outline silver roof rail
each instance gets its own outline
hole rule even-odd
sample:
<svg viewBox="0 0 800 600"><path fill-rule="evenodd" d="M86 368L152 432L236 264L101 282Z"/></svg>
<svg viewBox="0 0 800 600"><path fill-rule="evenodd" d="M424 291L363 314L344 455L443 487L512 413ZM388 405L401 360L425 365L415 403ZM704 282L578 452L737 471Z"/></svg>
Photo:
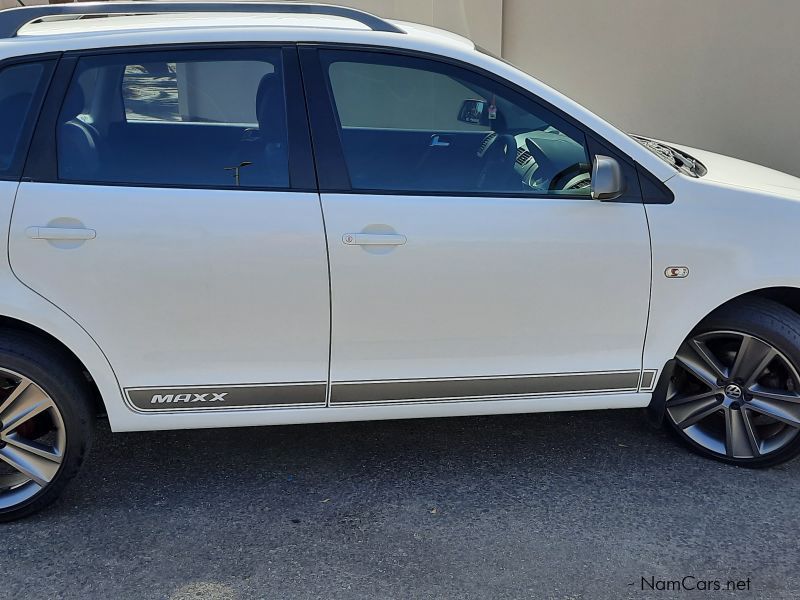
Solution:
<svg viewBox="0 0 800 600"><path fill-rule="evenodd" d="M42 18L59 16L80 18L84 16L135 15L169 13L241 13L264 14L300 14L333 16L351 19L369 27L373 31L397 33L405 33L402 29L372 14L352 8L321 4L238 2L167 2L100 2L42 5L14 8L0 11L0 39L14 38L23 26Z"/></svg>

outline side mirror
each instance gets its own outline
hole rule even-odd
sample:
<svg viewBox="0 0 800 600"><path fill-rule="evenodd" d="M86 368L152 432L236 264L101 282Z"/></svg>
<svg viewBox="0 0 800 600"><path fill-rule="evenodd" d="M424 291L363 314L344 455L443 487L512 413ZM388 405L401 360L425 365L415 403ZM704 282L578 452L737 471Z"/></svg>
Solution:
<svg viewBox="0 0 800 600"><path fill-rule="evenodd" d="M624 182L620 165L614 158L597 154L594 158L591 180L591 194L593 199L602 200L609 200L619 197L624 191Z"/></svg>

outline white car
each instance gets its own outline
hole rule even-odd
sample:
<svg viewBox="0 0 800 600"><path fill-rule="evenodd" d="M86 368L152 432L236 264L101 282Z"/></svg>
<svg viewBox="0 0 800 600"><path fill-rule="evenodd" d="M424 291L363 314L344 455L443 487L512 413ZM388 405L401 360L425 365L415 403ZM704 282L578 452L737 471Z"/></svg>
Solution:
<svg viewBox="0 0 800 600"><path fill-rule="evenodd" d="M5 247L0 272L0 521L26 516L52 501L75 474L89 447L94 415L105 412L114 432L645 407L654 423L665 421L696 452L739 466L760 467L784 461L800 453L800 178L718 155L627 135L560 94L459 36L421 25L386 20L349 8L295 4L136 3L39 5L0 12L0 227Z"/></svg>

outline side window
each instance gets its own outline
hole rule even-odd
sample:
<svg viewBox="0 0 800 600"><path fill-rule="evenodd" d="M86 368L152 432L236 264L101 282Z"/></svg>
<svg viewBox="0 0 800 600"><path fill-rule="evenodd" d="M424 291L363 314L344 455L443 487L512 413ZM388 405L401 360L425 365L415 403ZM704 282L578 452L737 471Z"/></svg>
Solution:
<svg viewBox="0 0 800 600"><path fill-rule="evenodd" d="M30 138L53 67L54 61L45 61L10 65L0 70L0 178L16 178L20 176Z"/></svg>
<svg viewBox="0 0 800 600"><path fill-rule="evenodd" d="M404 129L437 132L490 130L489 124L471 123L458 119L458 111L453 109L462 99L474 97L475 92L462 83L444 74L410 68L404 66L356 62L331 62L329 69L330 81L342 127L353 128Z"/></svg>
<svg viewBox="0 0 800 600"><path fill-rule="evenodd" d="M59 117L57 135L59 179L76 182L145 185L263 188L289 188L287 117L280 48L247 50L147 52L84 57L79 62Z"/></svg>
<svg viewBox="0 0 800 600"><path fill-rule="evenodd" d="M585 137L582 132L539 104L491 79L460 67L420 58L382 53L341 50L321 50L320 54L337 120L345 160L353 189L417 193L461 193L520 194L589 197L591 167Z"/></svg>

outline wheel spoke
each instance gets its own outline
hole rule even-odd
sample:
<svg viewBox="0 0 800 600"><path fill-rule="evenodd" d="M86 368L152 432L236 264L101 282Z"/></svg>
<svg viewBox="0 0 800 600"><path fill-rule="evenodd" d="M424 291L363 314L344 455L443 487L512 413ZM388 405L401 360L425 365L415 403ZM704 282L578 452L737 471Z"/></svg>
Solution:
<svg viewBox="0 0 800 600"><path fill-rule="evenodd" d="M3 441L10 445L18 448L59 464L61 463L62 457L58 449L42 443L24 438L14 433L3 437Z"/></svg>
<svg viewBox="0 0 800 600"><path fill-rule="evenodd" d="M690 340L691 347L695 352L704 362L714 375L715 379L726 379L728 376L728 370L714 355L703 341L697 339Z"/></svg>
<svg viewBox="0 0 800 600"><path fill-rule="evenodd" d="M49 459L23 448L9 444L0 449L0 459L41 486L46 486L55 476L60 466L60 463Z"/></svg>
<svg viewBox="0 0 800 600"><path fill-rule="evenodd" d="M745 387L749 387L755 383L760 375L769 364L777 355L775 349L763 342L750 336L743 336L740 348L738 352L733 366L731 369L731 378L739 380L745 383Z"/></svg>
<svg viewBox="0 0 800 600"><path fill-rule="evenodd" d="M745 458L753 457L758 451L757 443L755 443L754 432L749 430L749 418L745 417L744 411L730 409L725 410L726 434L725 446L728 457Z"/></svg>
<svg viewBox="0 0 800 600"><path fill-rule="evenodd" d="M775 400L783 402L800 404L800 394L794 392L764 388L758 385L754 385L749 390L753 396L770 400Z"/></svg>
<svg viewBox="0 0 800 600"><path fill-rule="evenodd" d="M674 406L668 404L667 409L671 417L678 427L685 429L695 424L720 410L721 406L721 402L713 395L708 395L689 402L688 401Z"/></svg>
<svg viewBox="0 0 800 600"><path fill-rule="evenodd" d="M677 394L668 401L668 406L673 407L680 406L686 404L690 404L716 396L719 392L718 389L697 394L685 395Z"/></svg>
<svg viewBox="0 0 800 600"><path fill-rule="evenodd" d="M4 403L4 409L0 414L0 418L3 424L1 434L5 435L17 428L23 423L27 421L46 410L54 406L52 401L37 385L27 385L24 390L17 395L11 402Z"/></svg>
<svg viewBox="0 0 800 600"><path fill-rule="evenodd" d="M747 404L748 408L754 411L796 428L800 428L800 404L793 401L788 402L774 397L769 397L761 395L755 395Z"/></svg>
<svg viewBox="0 0 800 600"><path fill-rule="evenodd" d="M707 386L713 389L717 387L719 377L718 372L719 367L716 360L712 359L710 363L707 356L712 356L707 351L703 352L698 349L698 345L693 342L683 345L676 356L677 361L690 373Z"/></svg>
<svg viewBox="0 0 800 600"><path fill-rule="evenodd" d="M742 407L741 412L742 417L753 453L753 456L757 457L761 455L760 449L761 447L755 427L750 416L750 411Z"/></svg>
<svg viewBox="0 0 800 600"><path fill-rule="evenodd" d="M31 385L31 381L26 378L22 378L6 399L0 404L0 415L1 417L6 410L16 399L19 395L23 392Z"/></svg>

